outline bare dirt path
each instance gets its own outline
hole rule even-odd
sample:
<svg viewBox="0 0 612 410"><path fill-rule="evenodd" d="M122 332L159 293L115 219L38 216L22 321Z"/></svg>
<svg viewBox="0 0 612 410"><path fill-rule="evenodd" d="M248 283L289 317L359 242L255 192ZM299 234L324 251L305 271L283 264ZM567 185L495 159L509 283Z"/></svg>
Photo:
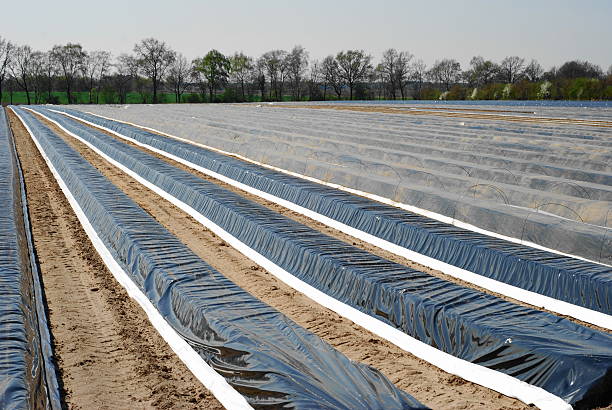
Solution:
<svg viewBox="0 0 612 410"><path fill-rule="evenodd" d="M180 408L223 408L220 404L193 376L174 354L150 324L144 313L115 281L96 253L45 163L19 120L9 111L9 116L25 178L34 243L41 270L46 299L48 305L55 356L58 364L66 407L75 409Z"/></svg>
<svg viewBox="0 0 612 410"><path fill-rule="evenodd" d="M247 291L282 312L297 323L322 338L351 359L368 364L380 370L395 384L432 408L457 409L519 409L528 407L520 402L483 387L453 376L406 352L392 344L318 304L283 283L248 259L178 208L158 196L110 164L84 145L47 122L51 127L115 184L205 261ZM242 195L247 196L243 191L237 191Z"/></svg>

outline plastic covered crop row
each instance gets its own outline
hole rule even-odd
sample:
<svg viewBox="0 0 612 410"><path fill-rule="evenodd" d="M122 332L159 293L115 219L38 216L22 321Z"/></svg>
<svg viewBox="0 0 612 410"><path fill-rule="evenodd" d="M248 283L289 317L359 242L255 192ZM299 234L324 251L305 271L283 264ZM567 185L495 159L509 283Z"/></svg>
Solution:
<svg viewBox="0 0 612 410"><path fill-rule="evenodd" d="M410 250L474 273L527 290L607 314L612 314L612 267L568 257L467 230L400 209L249 163L187 143L165 137L128 125L72 110L68 110L70 114L114 130L126 136L172 154L247 185L278 197ZM609 254L610 247L601 248L601 236L598 242L589 243L583 240L583 246L589 246L599 253Z"/></svg>
<svg viewBox="0 0 612 410"><path fill-rule="evenodd" d="M38 139L41 145L114 258L145 293L165 318L205 360L254 406L267 406L305 408L321 407L338 408L424 408L415 399L398 389L376 370L351 361L319 338L293 322L285 316L247 293L203 261L132 201L60 138L28 113L20 110L19 112Z"/></svg>
<svg viewBox="0 0 612 410"><path fill-rule="evenodd" d="M44 408L61 409L60 396L55 367L52 356L51 344L39 276L32 244L23 179L4 109L0 108L0 207L1 211L0 216L0 408L7 409L32 408Z"/></svg>
<svg viewBox="0 0 612 410"><path fill-rule="evenodd" d="M500 144L498 131L468 130L453 124L439 124L439 118L420 125L404 116L331 110L258 108L254 105L233 106L229 105L178 104L170 106L84 106L80 109L156 128L189 140L242 155L275 166L415 206L510 237L523 239L552 249L612 265L612 253L600 251L610 249L609 229L605 229L608 204L602 201L589 201L609 196L610 188L600 185L612 181L610 163L604 159L606 150L593 151L596 147L584 145L572 138L563 149L557 144L538 143L534 146L554 154L559 161L544 163L540 153L528 160L519 160L508 152L483 155L480 148L485 142ZM468 151L443 149L456 132L471 140ZM534 123L520 128L521 140L533 142ZM585 127L557 127L553 132L586 135ZM433 140L432 129L439 128L442 146L431 146ZM594 155L587 160L573 163L572 159L590 150ZM544 186L524 177L538 175L548 181ZM445 178L450 175L463 180L459 185L452 184ZM532 188L520 193L502 184L516 185L520 192L527 187ZM403 145L412 137L420 139L418 144ZM440 173L431 161L435 156ZM596 162L598 171L588 171ZM601 128L598 139L605 139ZM592 126L587 132L596 132ZM491 132L497 136L491 141Z"/></svg>
<svg viewBox="0 0 612 410"><path fill-rule="evenodd" d="M331 296L440 350L473 363L499 371L546 390L574 405L582 406L611 399L611 392L604 389L612 374L612 336L571 322L554 315L510 303L496 297L454 284L389 261L344 243L298 223L249 200L169 164L108 135L60 115L49 113L50 117L116 161L194 209L257 252L300 279Z"/></svg>

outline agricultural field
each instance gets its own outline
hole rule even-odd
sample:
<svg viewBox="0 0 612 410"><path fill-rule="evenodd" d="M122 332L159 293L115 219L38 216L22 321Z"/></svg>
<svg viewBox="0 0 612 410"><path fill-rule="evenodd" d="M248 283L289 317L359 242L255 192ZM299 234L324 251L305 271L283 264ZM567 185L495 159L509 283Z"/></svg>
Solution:
<svg viewBox="0 0 612 410"><path fill-rule="evenodd" d="M0 327L0 381L0 406L63 408L316 408L553 409L612 409L612 107L606 104L321 103L11 106L0 112L0 201L7 213L0 222L0 278L0 313L11 319Z"/></svg>

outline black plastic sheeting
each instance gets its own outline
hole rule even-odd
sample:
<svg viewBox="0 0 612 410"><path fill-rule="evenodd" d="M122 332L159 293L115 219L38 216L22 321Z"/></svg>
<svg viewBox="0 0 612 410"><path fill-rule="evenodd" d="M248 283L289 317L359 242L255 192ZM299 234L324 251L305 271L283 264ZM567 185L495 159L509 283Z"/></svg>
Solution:
<svg viewBox="0 0 612 410"><path fill-rule="evenodd" d="M408 249L480 275L524 289L607 314L612 314L612 267L560 255L477 233L377 202L226 156L190 144L165 137L131 126L74 110L62 109L73 115L114 130L136 140L167 152L245 184L271 194ZM597 241L590 245L599 248L596 253L609 255L612 242L612 233L609 241Z"/></svg>
<svg viewBox="0 0 612 410"><path fill-rule="evenodd" d="M445 352L466 360L513 376L523 381L540 387L579 407L612 400L612 390L606 388L612 380L612 335L585 327L551 314L510 303L496 297L454 284L378 257L300 224L230 191L171 165L123 142L59 114L47 113L66 128L88 141L111 157L190 206L256 251L302 280L337 299L403 331L413 337Z"/></svg>
<svg viewBox="0 0 612 410"><path fill-rule="evenodd" d="M61 402L55 367L53 360L51 344L39 275L33 250L23 178L4 110L0 106L0 210L0 291L0 409L38 408L61 409Z"/></svg>
<svg viewBox="0 0 612 410"><path fill-rule="evenodd" d="M316 336L296 324L279 312L250 295L200 259L49 129L25 112L20 110L22 116L36 135L43 148L99 235L114 257L149 298L165 318L206 361L254 406L309 408L426 408L410 396L399 390L383 375L371 367L353 362Z"/></svg>

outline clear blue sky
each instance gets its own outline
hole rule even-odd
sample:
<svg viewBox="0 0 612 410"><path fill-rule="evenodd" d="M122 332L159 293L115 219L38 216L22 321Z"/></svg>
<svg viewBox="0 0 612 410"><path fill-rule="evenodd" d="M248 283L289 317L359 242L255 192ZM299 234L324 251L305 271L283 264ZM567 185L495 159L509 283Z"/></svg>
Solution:
<svg viewBox="0 0 612 410"><path fill-rule="evenodd" d="M108 0L100 1L54 0L6 1L1 4L0 35L20 44L28 44L37 49L45 50L56 44L79 41L86 49L105 49L117 54L131 51L134 43L145 37L158 37L190 58L202 55L213 47L227 54L238 50L256 56L271 49L289 49L296 44L302 44L315 59L347 48L362 48L378 58L384 49L391 47L409 51L430 65L436 58L451 57L459 60L464 68L474 54L499 61L506 55L519 55L528 59L537 58L546 69L570 59L585 59L600 65L605 71L612 63L612 0L448 0L426 1L392 0L235 0L201 1L193 0Z"/></svg>

